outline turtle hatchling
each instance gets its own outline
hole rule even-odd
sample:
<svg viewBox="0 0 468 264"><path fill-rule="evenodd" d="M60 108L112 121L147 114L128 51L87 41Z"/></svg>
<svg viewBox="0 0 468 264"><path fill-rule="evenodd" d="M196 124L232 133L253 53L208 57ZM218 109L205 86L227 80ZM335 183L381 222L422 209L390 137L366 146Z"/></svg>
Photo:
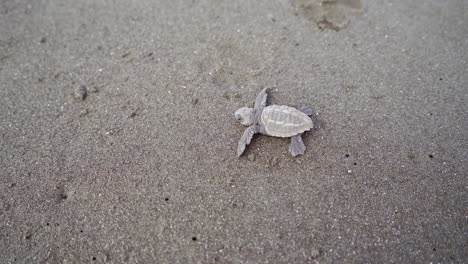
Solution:
<svg viewBox="0 0 468 264"><path fill-rule="evenodd" d="M243 107L237 110L234 115L236 120L242 124L249 127L244 132L238 143L237 155L240 157L255 134L258 133L270 136L281 137L291 137L291 143L289 149L292 156L303 155L306 149L301 137L304 132L313 129L313 120L309 117L313 115L313 109L306 107L302 107L298 109L283 105L273 105L267 106L267 98L270 88L266 87L258 95L255 102L254 108Z"/></svg>

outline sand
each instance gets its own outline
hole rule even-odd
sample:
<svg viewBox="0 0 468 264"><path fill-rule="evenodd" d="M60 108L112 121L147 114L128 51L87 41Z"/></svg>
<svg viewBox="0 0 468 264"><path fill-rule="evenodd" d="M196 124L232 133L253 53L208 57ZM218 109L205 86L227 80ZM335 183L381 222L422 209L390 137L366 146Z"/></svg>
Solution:
<svg viewBox="0 0 468 264"><path fill-rule="evenodd" d="M0 263L461 263L467 260L467 118L468 2L460 0L368 1L269 0L249 1L181 0L167 1L4 0L0 2L0 253ZM236 109L253 104L256 95L264 86L274 86L270 103L314 108L316 129L304 135L307 153L294 159L288 152L289 140L257 135L242 158L236 158L237 142L245 129L232 118Z"/></svg>

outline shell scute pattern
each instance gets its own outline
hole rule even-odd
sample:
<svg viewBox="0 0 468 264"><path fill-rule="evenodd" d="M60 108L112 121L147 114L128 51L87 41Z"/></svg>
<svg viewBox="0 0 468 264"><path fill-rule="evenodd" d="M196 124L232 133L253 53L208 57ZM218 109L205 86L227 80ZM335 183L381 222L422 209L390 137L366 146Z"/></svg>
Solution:
<svg viewBox="0 0 468 264"><path fill-rule="evenodd" d="M272 105L264 108L261 117L261 119L265 127L266 132L270 135L280 137L291 137L309 130L314 127L311 119L304 113L294 108L282 105Z"/></svg>

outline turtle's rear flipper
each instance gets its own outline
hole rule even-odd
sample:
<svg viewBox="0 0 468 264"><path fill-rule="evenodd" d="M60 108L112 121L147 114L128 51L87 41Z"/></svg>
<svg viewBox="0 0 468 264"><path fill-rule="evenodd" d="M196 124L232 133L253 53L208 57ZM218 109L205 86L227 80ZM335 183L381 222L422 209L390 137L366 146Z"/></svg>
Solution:
<svg viewBox="0 0 468 264"><path fill-rule="evenodd" d="M306 148L302 140L301 135L300 133L299 135L298 135L291 137L291 143L289 149L290 152L292 156L303 155L306 149Z"/></svg>
<svg viewBox="0 0 468 264"><path fill-rule="evenodd" d="M298 110L304 113L309 116L313 116L314 115L314 111L309 107L305 106L303 106L298 109Z"/></svg>

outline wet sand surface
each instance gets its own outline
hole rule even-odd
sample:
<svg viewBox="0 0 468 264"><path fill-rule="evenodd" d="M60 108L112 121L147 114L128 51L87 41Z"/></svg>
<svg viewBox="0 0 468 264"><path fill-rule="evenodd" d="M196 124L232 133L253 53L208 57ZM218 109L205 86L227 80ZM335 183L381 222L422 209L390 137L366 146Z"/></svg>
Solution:
<svg viewBox="0 0 468 264"><path fill-rule="evenodd" d="M219 1L211 0L139 1L5 0L0 2L0 253L0 263L463 263L467 258L467 136L468 32L467 1L457 0L374 1L340 0L333 1L299 0ZM241 159L236 158L237 143L245 128L233 119L235 109L253 105L256 94L265 86L273 86L270 103L314 108L316 129L305 134L306 155L294 158L288 153L290 139L256 136Z"/></svg>

